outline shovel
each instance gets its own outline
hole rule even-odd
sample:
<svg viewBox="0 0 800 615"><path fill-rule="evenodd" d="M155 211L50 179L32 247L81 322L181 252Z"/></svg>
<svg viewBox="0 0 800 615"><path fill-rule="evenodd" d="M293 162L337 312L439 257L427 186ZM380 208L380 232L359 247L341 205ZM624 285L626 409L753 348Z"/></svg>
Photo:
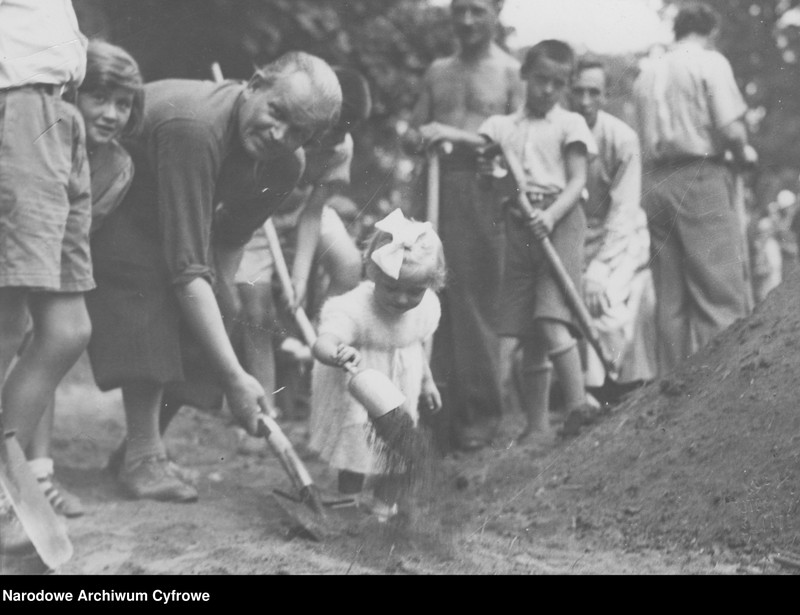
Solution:
<svg viewBox="0 0 800 615"><path fill-rule="evenodd" d="M608 358L592 325L590 315L583 301L570 276L548 237L537 239L540 243L545 256L555 275L557 281L561 287L583 334L597 354L605 370L605 382L603 386L612 390L627 388L619 383L612 377L613 369L613 364ZM534 208L524 190L524 172L521 164L514 153L505 148L502 152L517 186L518 201L526 214L533 214Z"/></svg>
<svg viewBox="0 0 800 615"><path fill-rule="evenodd" d="M71 559L73 552L73 548L63 523L58 517L46 498L30 469L26 458L13 432L8 432L0 441L0 486L11 504L22 526L42 561L50 570L55 570Z"/></svg>
<svg viewBox="0 0 800 615"><path fill-rule="evenodd" d="M402 405L406 398L388 377L373 368L360 369L348 363L344 368L352 375L348 383L348 390L355 399L364 406L372 420L380 418ZM275 267L284 292L289 302L294 305L296 298L289 271L282 253L278 237L272 221L268 219L264 226L267 238L275 263ZM317 337L315 330L305 311L300 305L293 310L295 319L307 344L313 346Z"/></svg>
<svg viewBox="0 0 800 615"><path fill-rule="evenodd" d="M438 232L439 223L440 201L440 179L441 175L440 162L440 158L441 154L448 155L453 152L453 144L448 141L442 141L434 144L429 147L426 155L427 159L427 184L426 207L426 220L430 222L434 230Z"/></svg>
<svg viewBox="0 0 800 615"><path fill-rule="evenodd" d="M416 442L409 435L413 427L409 417L404 413L397 411L406 399L404 395L388 377L379 371L371 368L359 368L349 363L344 366L351 376L347 384L349 393L364 407L378 434L394 451L407 456ZM278 237L272 221L268 219L263 227L275 262L275 267L286 297L291 304L295 305L296 297L290 274L283 255ZM307 344L313 346L317 338L314 328L302 306L296 306L293 311L295 319Z"/></svg>

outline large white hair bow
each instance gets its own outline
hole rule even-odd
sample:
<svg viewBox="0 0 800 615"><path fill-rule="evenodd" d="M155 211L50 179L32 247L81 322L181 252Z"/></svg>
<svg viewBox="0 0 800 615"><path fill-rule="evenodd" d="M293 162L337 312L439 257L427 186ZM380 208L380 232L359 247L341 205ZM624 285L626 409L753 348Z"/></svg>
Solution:
<svg viewBox="0 0 800 615"><path fill-rule="evenodd" d="M419 237L433 228L429 222L419 222L408 220L399 208L393 211L383 219L375 223L375 227L392 235L392 242L377 249L372 253L371 258L376 265L388 276L394 279L398 279L403 264L405 249L412 247Z"/></svg>

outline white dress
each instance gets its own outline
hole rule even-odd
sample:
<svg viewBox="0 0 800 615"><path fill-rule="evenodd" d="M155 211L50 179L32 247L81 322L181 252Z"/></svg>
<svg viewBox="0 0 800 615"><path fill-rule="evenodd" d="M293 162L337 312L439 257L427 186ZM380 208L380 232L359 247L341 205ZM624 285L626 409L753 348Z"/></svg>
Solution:
<svg viewBox="0 0 800 615"><path fill-rule="evenodd" d="M421 391L424 363L427 359L423 343L433 335L440 320L440 304L435 292L428 290L417 307L399 315L388 315L375 306L372 281L364 281L356 288L343 295L329 299L323 307L320 318L319 334L332 334L346 344L357 348L362 356L362 367L376 369L389 377L407 397L400 410L407 412L416 423L418 419L418 401ZM381 444L377 441L365 408L348 393L347 384L350 376L344 369L315 362L312 374L312 407L310 421L310 447L335 469L368 474L382 473L385 469L382 463Z"/></svg>

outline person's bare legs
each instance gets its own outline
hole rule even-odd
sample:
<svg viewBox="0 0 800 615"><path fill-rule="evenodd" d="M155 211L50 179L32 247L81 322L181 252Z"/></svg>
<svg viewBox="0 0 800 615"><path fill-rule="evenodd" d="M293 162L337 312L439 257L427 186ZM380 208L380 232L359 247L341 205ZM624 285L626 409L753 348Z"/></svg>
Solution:
<svg viewBox="0 0 800 615"><path fill-rule="evenodd" d="M57 513L70 518L78 517L84 515L84 509L80 499L55 481L54 474L54 461L51 455L51 445L54 426L55 400L51 399L33 434L26 453L31 471L37 479L48 500Z"/></svg>
<svg viewBox="0 0 800 615"><path fill-rule="evenodd" d="M28 293L27 289L19 288L0 288L0 388L4 383L6 373L17 354L25 336L28 319L27 301Z"/></svg>
<svg viewBox="0 0 800 615"><path fill-rule="evenodd" d="M41 458L50 458L51 448L51 443L54 423L55 405L54 400L51 400L47 407L32 436L26 454L29 460Z"/></svg>
<svg viewBox="0 0 800 615"><path fill-rule="evenodd" d="M28 320L27 299L27 289L19 288L0 288L0 390L4 384L5 376L23 341ZM0 551L10 553L18 551L25 552L32 547L27 535L13 511L10 503L0 488ZM0 407L0 446L5 446L5 431L7 427L4 415Z"/></svg>
<svg viewBox="0 0 800 615"><path fill-rule="evenodd" d="M2 396L6 429L15 430L21 446L25 449L30 442L36 427L54 396L56 388L66 373L75 363L87 345L91 331L91 326L82 293L29 293L28 304L33 322L33 334L30 341L9 373L3 388Z"/></svg>

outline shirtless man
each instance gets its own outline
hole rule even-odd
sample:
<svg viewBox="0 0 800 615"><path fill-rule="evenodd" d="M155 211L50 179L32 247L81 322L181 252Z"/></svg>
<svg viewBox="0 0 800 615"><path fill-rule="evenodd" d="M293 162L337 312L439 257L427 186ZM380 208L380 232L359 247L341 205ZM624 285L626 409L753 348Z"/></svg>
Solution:
<svg viewBox="0 0 800 615"><path fill-rule="evenodd" d="M495 303L501 277L502 236L501 212L493 206L491 196L479 188L476 156L471 149L457 147L442 159L440 232L450 273L444 296L443 320L435 339L432 366L438 382L446 392L445 417L451 424L452 444L463 450L475 450L488 444L494 436L501 417L503 383L511 353L503 349L494 330ZM451 4L452 24L460 47L454 55L437 60L429 67L411 121L411 137L426 146L456 139L463 132L475 133L486 118L492 115L511 113L521 105L523 98L519 63L494 42L502 0L453 0Z"/></svg>

